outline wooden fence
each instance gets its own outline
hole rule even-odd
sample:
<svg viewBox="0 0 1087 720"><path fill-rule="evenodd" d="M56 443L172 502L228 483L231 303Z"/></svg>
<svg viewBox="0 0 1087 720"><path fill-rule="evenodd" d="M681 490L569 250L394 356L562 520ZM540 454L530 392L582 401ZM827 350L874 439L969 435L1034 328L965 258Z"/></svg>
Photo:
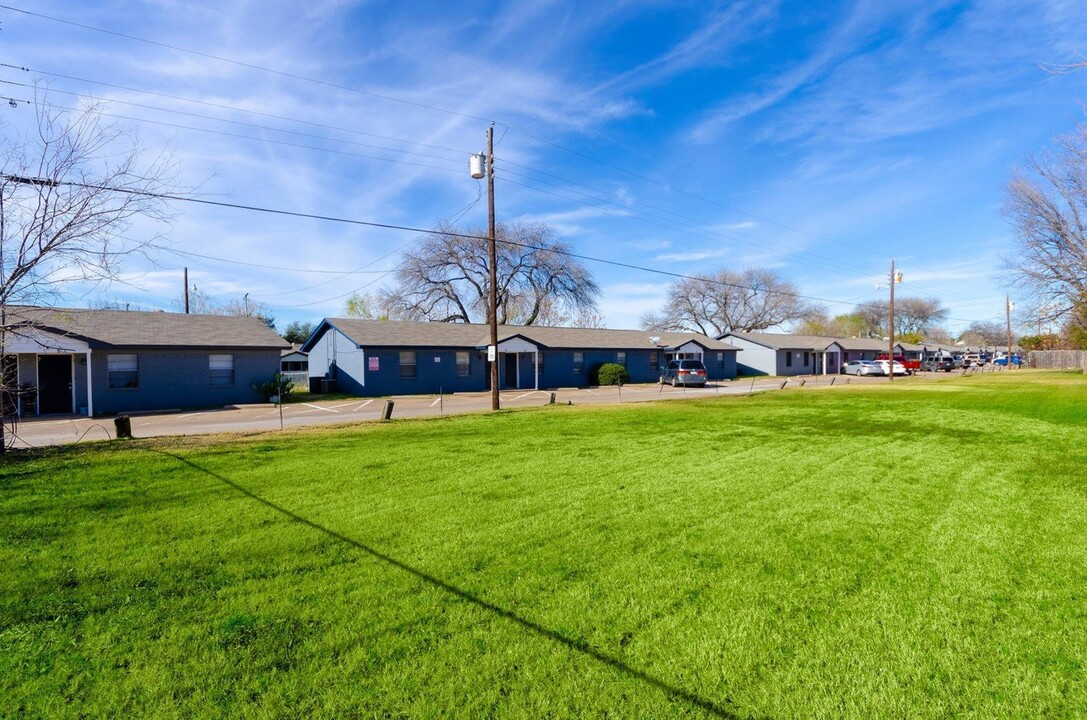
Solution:
<svg viewBox="0 0 1087 720"><path fill-rule="evenodd" d="M1043 369L1081 369L1087 373L1087 352L1079 350L1051 350L1047 351L1030 351L1027 355L1027 366Z"/></svg>

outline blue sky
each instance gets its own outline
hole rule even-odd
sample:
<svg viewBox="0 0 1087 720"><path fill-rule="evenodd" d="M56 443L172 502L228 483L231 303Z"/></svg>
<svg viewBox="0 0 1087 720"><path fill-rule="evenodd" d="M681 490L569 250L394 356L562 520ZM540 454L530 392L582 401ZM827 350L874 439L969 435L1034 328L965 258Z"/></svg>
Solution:
<svg viewBox="0 0 1087 720"><path fill-rule="evenodd" d="M1004 186L1017 163L1081 121L1087 74L1047 75L1037 64L1075 62L1087 51L1087 2L1050 0L986 2L479 2L261 2L12 0L12 6L46 17L0 9L4 62L32 70L0 69L0 81L43 83L58 106L94 96L152 147L172 147L184 185L199 185L202 198L423 228L464 213L462 224L484 226L487 206L467 171L467 155L481 150L488 121L495 121L498 218L549 222L579 253L677 273L757 266L774 268L837 314L859 301L883 298L890 257L906 277L899 294L941 298L950 311L949 328L1004 317L1000 254L1010 252L1010 229L1000 214ZM223 300L248 295L273 307L279 325L341 314L345 297L355 290L376 292L416 234L190 205L178 205L166 249L129 261L121 282L104 289L73 285L61 303L81 307L101 297L169 310L181 295L183 265L198 288ZM600 306L610 328L637 327L641 314L661 308L670 280L661 275L588 262L604 291ZM4 106L4 133L17 133L33 118L31 108ZM31 92L8 83L2 93L21 100ZM155 41L156 45L59 21ZM155 231L139 223L131 233Z"/></svg>

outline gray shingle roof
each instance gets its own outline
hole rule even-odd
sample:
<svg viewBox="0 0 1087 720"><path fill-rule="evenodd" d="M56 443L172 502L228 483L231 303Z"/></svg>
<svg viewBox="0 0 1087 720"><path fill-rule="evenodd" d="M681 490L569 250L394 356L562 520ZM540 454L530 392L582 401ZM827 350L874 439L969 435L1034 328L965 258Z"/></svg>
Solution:
<svg viewBox="0 0 1087 720"><path fill-rule="evenodd" d="M499 342L515 336L521 336L534 343L551 349L654 349L649 337L659 337L658 348L675 347L690 341L696 342L708 350L739 350L732 345L695 333L665 332L634 330L503 325L498 328ZM338 329L360 346L377 347L483 347L489 344L489 327L483 324L443 323L335 318L324 320Z"/></svg>
<svg viewBox="0 0 1087 720"><path fill-rule="evenodd" d="M886 352L888 348L888 340L881 338L835 338L831 341L840 345L844 350L861 351L866 350ZM903 345L896 341L895 345Z"/></svg>
<svg viewBox="0 0 1087 720"><path fill-rule="evenodd" d="M775 349L823 349L839 338L834 337L777 333L743 332L731 332L724 334L723 339L732 336Z"/></svg>
<svg viewBox="0 0 1087 720"><path fill-rule="evenodd" d="M244 349L281 349L291 347L259 318L184 314L179 313L25 307L9 307L7 308L8 324L22 322L55 334L83 339L93 348L110 347L231 348Z"/></svg>
<svg viewBox="0 0 1087 720"><path fill-rule="evenodd" d="M737 332L731 332L722 337L734 336L775 349L817 349L821 351L833 343L837 344L847 351L886 351L888 347L888 340L881 338L869 338L822 336L789 334L782 333ZM896 346L904 344L896 342Z"/></svg>

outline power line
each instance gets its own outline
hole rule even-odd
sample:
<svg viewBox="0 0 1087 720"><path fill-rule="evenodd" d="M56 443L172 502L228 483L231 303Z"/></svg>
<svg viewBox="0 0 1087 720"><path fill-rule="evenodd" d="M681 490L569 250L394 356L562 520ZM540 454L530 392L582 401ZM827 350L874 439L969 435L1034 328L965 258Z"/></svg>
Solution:
<svg viewBox="0 0 1087 720"><path fill-rule="evenodd" d="M417 227L293 211L168 194L109 187L100 185L3 174L0 178L17 183L35 185L76 187L206 205L217 207L369 227L417 233L423 235L433 234L436 230ZM528 250L544 251L580 260L680 279L692 280L759 293L768 291L764 289L710 278L706 278L628 263L585 255L563 250L504 239L496 239L499 243ZM773 294L817 302L850 306L849 302L784 291L773 291ZM468 239L479 239L478 235L441 231L442 235ZM951 320L972 322L961 318L945 318Z"/></svg>
<svg viewBox="0 0 1087 720"><path fill-rule="evenodd" d="M346 272L342 270L304 269L293 267L267 265L208 255L185 250L181 250L167 246L157 244L150 247L184 257L205 259L228 264L264 269L290 272L294 273L327 274L343 275L348 274L375 274L387 272L384 270L377 270L371 271L355 270Z"/></svg>
<svg viewBox="0 0 1087 720"><path fill-rule="evenodd" d="M217 131L208 127L198 127L136 117L101 111L100 114L109 117L141 123L145 123L200 133L206 133L256 142L267 142L272 145L281 145L285 147L318 152L328 152L351 158L361 158L365 160L377 160L415 167L423 167L427 170L437 170L448 173L458 173L462 171L450 167L441 167L420 162L381 157L331 148L318 148L311 145L303 145L299 142L290 142L221 131ZM420 152L413 152L391 148L378 148L385 150L447 162L456 162L447 158L441 158ZM33 101L0 95L0 100L33 104ZM63 105L53 105L56 109L80 112L75 108L68 108Z"/></svg>
<svg viewBox="0 0 1087 720"><path fill-rule="evenodd" d="M223 123L345 144L445 160L451 159L399 149L336 138L293 130L181 110L122 100L115 98L103 99L105 102ZM294 123L308 125L334 131L343 132L421 147L440 150L458 154L458 161L468 150L436 145L371 133L267 113L261 113L216 103L214 107L225 109L240 113L250 113ZM190 103L203 103L203 101L133 89L127 91L151 94ZM84 94L50 87L46 92L47 95L55 93L84 98ZM0 83L31 89L35 89L34 85L1 79ZM124 116L115 116L142 122L155 122L139 118L128 118ZM15 67L1 62L0 67Z"/></svg>
<svg viewBox="0 0 1087 720"><path fill-rule="evenodd" d="M339 90L355 93L419 108L489 123L491 119L413 101L342 85L335 83L232 59L119 32L59 18L6 5L0 4L0 8L46 20L147 44L233 65L319 85Z"/></svg>
<svg viewBox="0 0 1087 720"><path fill-rule="evenodd" d="M451 172L457 171L450 168L440 168L428 165L368 155L280 141L197 127L103 112L103 115L136 122L144 122L172 128L207 133L259 142L263 142L323 152L333 152L338 154L367 159L385 160L402 164ZM224 122L271 131L291 134L334 142L338 142L357 146L366 147L450 162L455 161L437 156L356 142L329 138L317 135L228 119L210 117L206 115L119 100L108 101L136 107L200 118L218 122ZM700 230L698 226L667 219L636 209L640 205L677 217L688 219L685 215L644 203L622 204L563 188L578 195L619 207L625 210L637 212L641 214L695 230ZM788 253L806 255L824 261L822 265L811 264L817 269L824 269L845 274L849 273L836 267L862 269L858 266L852 266L780 243L763 240L765 244L784 248ZM600 194L618 197L617 195L551 174L543 172L519 163L507 162L509 164L526 169L534 173L554 178L572 185L586 188ZM510 170L503 172L554 187L562 187ZM723 242L718 238L708 234L686 233L695 237L700 237L724 246ZM745 240L752 237L727 228L718 228L721 232L731 234ZM240 112L250 112L218 103L209 103L214 107L231 109ZM281 116L262 113L255 113L293 122L305 122ZM114 86L107 83L97 83L134 92L148 92L122 86ZM29 84L0 80L1 83L30 88ZM165 96L187 102L198 102L202 104L210 104L203 101L195 101L177 96ZM349 131L342 128L315 123L307 123L329 129ZM31 101L0 96L0 99L27 103ZM51 91L79 97L81 94L62 90ZM512 181L508 182L539 192L547 192ZM413 142L385 136L375 136L399 142L410 143ZM552 193L547 193L575 203L581 201ZM439 146L429 146L453 152L462 152L461 150ZM671 230L677 229L671 225L663 225L659 223L650 223ZM72 80L72 77L51 73L44 73ZM0 66L17 67L6 63L0 63ZM83 82L97 82L83 79L77 79ZM157 95L165 95L161 93L149 93ZM422 147L426 144L416 143ZM61 109L73 109L61 107Z"/></svg>
<svg viewBox="0 0 1087 720"><path fill-rule="evenodd" d="M336 89L365 95L420 108L489 123L496 122L491 119L363 90L297 74L291 73L144 38L1 4L0 8L51 21L193 55L213 60ZM602 160L505 123L497 123L504 128L503 136L509 131L635 178L660 186L672 192L795 232L836 244L853 250L858 249L846 243L725 204ZM877 252L861 245L860 250L881 257Z"/></svg>
<svg viewBox="0 0 1087 720"><path fill-rule="evenodd" d="M715 243L725 247L735 249L733 245L726 244L722 239L705 232L698 226L669 219L640 211L633 207L601 198L595 198L587 194L565 188L517 173L506 170L499 173L503 175L513 174L520 177L582 196L592 200L614 206L631 213L635 213L643 216L640 221ZM790 254L808 255L815 259L802 263L814 268L849 275L853 274L842 269L850 266L781 244L762 239L763 244L772 247L778 246ZM537 192L543 193L588 207L593 206L573 198L521 183L505 177L505 182ZM720 232L734 234L742 240L755 239L720 227ZM645 217L658 219L662 222L644 219ZM856 265L855 269L863 269Z"/></svg>

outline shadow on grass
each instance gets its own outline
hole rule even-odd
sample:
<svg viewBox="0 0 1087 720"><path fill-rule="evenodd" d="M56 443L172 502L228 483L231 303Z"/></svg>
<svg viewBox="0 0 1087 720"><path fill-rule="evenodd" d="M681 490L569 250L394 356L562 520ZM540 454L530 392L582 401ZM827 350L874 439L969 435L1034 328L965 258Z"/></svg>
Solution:
<svg viewBox="0 0 1087 720"><path fill-rule="evenodd" d="M659 690L674 700L686 702L715 716L729 720L738 720L741 716L709 700L631 667L622 661L594 649L584 642L566 636L483 599L412 566L408 565L365 544L299 515L288 509L262 497L218 473L202 467L185 458L163 450L151 449L151 451L169 457L219 481L248 497L295 521L348 545L413 576L460 599L514 623L529 631L565 646Z"/></svg>

